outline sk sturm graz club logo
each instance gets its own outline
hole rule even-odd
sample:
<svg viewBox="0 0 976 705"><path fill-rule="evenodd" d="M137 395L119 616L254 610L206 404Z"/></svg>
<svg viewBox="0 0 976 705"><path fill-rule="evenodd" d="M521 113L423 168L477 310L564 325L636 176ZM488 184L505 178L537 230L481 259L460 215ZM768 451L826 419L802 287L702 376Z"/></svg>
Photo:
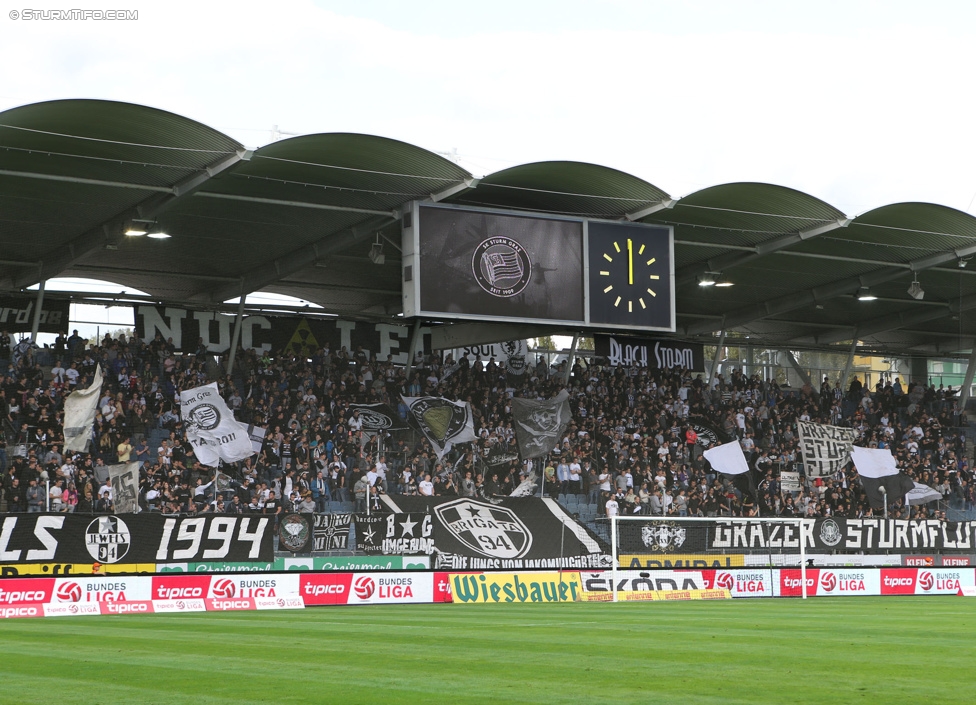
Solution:
<svg viewBox="0 0 976 705"><path fill-rule="evenodd" d="M372 409L364 409L360 408L360 419L362 422L362 429L369 431L378 431L392 428L393 422L387 415Z"/></svg>
<svg viewBox="0 0 976 705"><path fill-rule="evenodd" d="M442 445L464 430L467 420L467 410L462 406L456 405L445 399L433 397L424 397L417 400L411 407L411 411L425 435Z"/></svg>
<svg viewBox="0 0 976 705"><path fill-rule="evenodd" d="M837 522L831 519L827 519L822 523L820 531L820 537L824 544L833 547L840 543L843 539L843 535Z"/></svg>
<svg viewBox="0 0 976 705"><path fill-rule="evenodd" d="M681 547L686 539L686 529L673 523L661 523L663 524L646 525L641 528L641 540L646 547L654 551L665 553L673 551Z"/></svg>
<svg viewBox="0 0 976 705"><path fill-rule="evenodd" d="M114 516L105 516L93 520L86 529L86 549L93 559L101 563L116 563L126 555L130 545L130 533L124 521Z"/></svg>
<svg viewBox="0 0 976 705"><path fill-rule="evenodd" d="M525 356L527 351L526 342L522 340L503 342L501 346L507 357L506 363L506 370L508 374L521 375L525 372L526 364Z"/></svg>
<svg viewBox="0 0 976 705"><path fill-rule="evenodd" d="M299 551L305 547L309 537L310 529L308 521L302 516L298 514L287 514L281 519L279 527L279 544L288 550L293 551Z"/></svg>
<svg viewBox="0 0 976 705"><path fill-rule="evenodd" d="M525 556L532 546L532 534L518 516L504 507L483 504L467 499L463 499L440 505L434 509L439 519L458 541L480 554L490 557L507 559Z"/></svg>
<svg viewBox="0 0 976 705"><path fill-rule="evenodd" d="M531 263L522 246L514 240L506 237L492 237L483 241L475 248L472 259L472 271L476 280L483 290L494 296L504 298L515 296L525 289L531 276Z"/></svg>
<svg viewBox="0 0 976 705"><path fill-rule="evenodd" d="M201 430L208 431L215 428L219 425L221 417L219 412L215 406L207 403L197 405L190 413L188 420L194 426Z"/></svg>

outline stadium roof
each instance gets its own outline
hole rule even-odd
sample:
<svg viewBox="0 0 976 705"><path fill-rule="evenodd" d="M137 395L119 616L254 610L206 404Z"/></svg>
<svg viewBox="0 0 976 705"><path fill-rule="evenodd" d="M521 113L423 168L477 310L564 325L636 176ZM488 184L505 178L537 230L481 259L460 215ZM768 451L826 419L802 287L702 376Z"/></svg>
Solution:
<svg viewBox="0 0 976 705"><path fill-rule="evenodd" d="M960 211L929 203L897 203L851 217L819 199L786 187L759 183L724 183L678 198L639 178L604 166L567 161L519 165L478 179L454 163L422 148L387 138L357 134L313 134L280 141L252 151L222 133L184 117L149 107L98 100L61 100L23 106L0 113L0 291L18 291L56 275L106 279L147 292L160 302L211 307L246 292L267 291L303 298L341 316L374 320L395 318L401 309L398 208L416 199L674 225L678 337L711 342L723 328L760 346L799 348L845 347L856 337L872 350L901 355L948 355L972 348L976 327L966 312L976 306L976 266L964 267L976 251L976 218ZM125 237L124 229L132 223L172 234L167 240ZM735 284L731 288L703 287L697 282L705 273L718 273ZM386 264L373 264L368 251L376 240L385 243ZM907 291L916 277L925 299L914 299ZM857 300L865 288L878 298L872 301Z"/></svg>

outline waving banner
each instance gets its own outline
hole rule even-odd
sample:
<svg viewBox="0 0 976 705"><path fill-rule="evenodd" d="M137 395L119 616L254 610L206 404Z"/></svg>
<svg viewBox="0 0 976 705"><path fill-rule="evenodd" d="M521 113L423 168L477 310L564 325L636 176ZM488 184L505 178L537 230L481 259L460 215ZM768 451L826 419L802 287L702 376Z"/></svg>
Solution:
<svg viewBox="0 0 976 705"><path fill-rule="evenodd" d="M93 382L87 389L74 390L64 401L64 451L87 452L90 440L103 380L101 366L96 364Z"/></svg>
<svg viewBox="0 0 976 705"><path fill-rule="evenodd" d="M182 392L180 396L182 417L185 427L187 439L192 445L197 458L205 465L216 467L221 459L226 463L241 461L255 453L246 426L236 421L233 414L219 394L216 382Z"/></svg>
<svg viewBox="0 0 976 705"><path fill-rule="evenodd" d="M456 444L476 440L471 409L467 402L452 401L442 397L410 397L402 396L403 401L408 407L411 417L431 444L439 461Z"/></svg>
<svg viewBox="0 0 976 705"><path fill-rule="evenodd" d="M855 437L855 431L849 428L799 421L797 425L801 451L806 477L823 477L833 475L848 462Z"/></svg>
<svg viewBox="0 0 976 705"><path fill-rule="evenodd" d="M551 400L534 400L518 398L512 398L512 411L516 426L516 433L522 458L526 459L544 456L558 445L560 437L568 425L571 418L567 391L563 390Z"/></svg>
<svg viewBox="0 0 976 705"><path fill-rule="evenodd" d="M409 426L400 417L395 410L386 404L377 403L375 404L350 404L347 411L350 415L355 411L359 410L362 424L362 431L371 435L384 431L406 430Z"/></svg>
<svg viewBox="0 0 976 705"><path fill-rule="evenodd" d="M137 461L115 465L108 466L109 476L113 492L113 502L115 511L119 513L137 513L141 510L138 503L139 491L139 469L142 463Z"/></svg>

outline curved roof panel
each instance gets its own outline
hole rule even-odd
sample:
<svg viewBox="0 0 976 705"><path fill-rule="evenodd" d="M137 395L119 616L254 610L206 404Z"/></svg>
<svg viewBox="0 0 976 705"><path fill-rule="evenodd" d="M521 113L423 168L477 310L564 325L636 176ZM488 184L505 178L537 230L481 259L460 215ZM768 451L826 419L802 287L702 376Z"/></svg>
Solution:
<svg viewBox="0 0 976 705"><path fill-rule="evenodd" d="M516 166L483 177L476 189L465 191L450 200L455 203L527 210L538 210L554 213L609 218L621 218L669 198L667 193L655 186L628 173L607 167L588 163L568 161L547 161Z"/></svg>
<svg viewBox="0 0 976 705"><path fill-rule="evenodd" d="M874 209L851 220L831 205L794 189L765 183L721 183L673 201L665 191L633 175L603 166L572 161L549 161L516 166L476 180L462 167L420 147L383 137L350 133L312 134L273 143L250 153L232 138L188 118L145 106L97 100L64 100L26 105L0 114L0 290L14 291L61 273L110 279L145 291L165 302L215 304L250 290L279 291L319 303L330 313L401 323L399 213L409 201L432 199L466 205L666 224L675 228L677 331L685 338L711 342L717 329L752 335L756 344L825 347L856 336L877 348L911 353L968 349L976 330L963 313L976 308L976 268L961 268L976 252L976 218L957 210L928 203L897 203ZM167 230L173 239L125 238L122 230L135 219ZM719 270L736 285L730 289L698 287L698 275ZM383 245L387 262L379 266L369 256L371 245ZM906 289L914 277L925 290L924 300L911 298ZM863 286L880 296L875 302L858 302L854 294Z"/></svg>

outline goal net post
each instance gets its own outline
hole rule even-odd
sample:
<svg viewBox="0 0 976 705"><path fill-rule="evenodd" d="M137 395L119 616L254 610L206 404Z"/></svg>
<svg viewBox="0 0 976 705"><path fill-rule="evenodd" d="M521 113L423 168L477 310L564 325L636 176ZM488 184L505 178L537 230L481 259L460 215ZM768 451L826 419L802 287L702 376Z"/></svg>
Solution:
<svg viewBox="0 0 976 705"><path fill-rule="evenodd" d="M812 520L793 517L662 517L617 515L610 518L610 540L612 551L612 577L614 598L617 602L618 575L623 571L685 570L720 569L729 580L739 572L792 568L800 570L799 596L807 598L807 546L811 543ZM735 548L746 545L749 549Z"/></svg>

